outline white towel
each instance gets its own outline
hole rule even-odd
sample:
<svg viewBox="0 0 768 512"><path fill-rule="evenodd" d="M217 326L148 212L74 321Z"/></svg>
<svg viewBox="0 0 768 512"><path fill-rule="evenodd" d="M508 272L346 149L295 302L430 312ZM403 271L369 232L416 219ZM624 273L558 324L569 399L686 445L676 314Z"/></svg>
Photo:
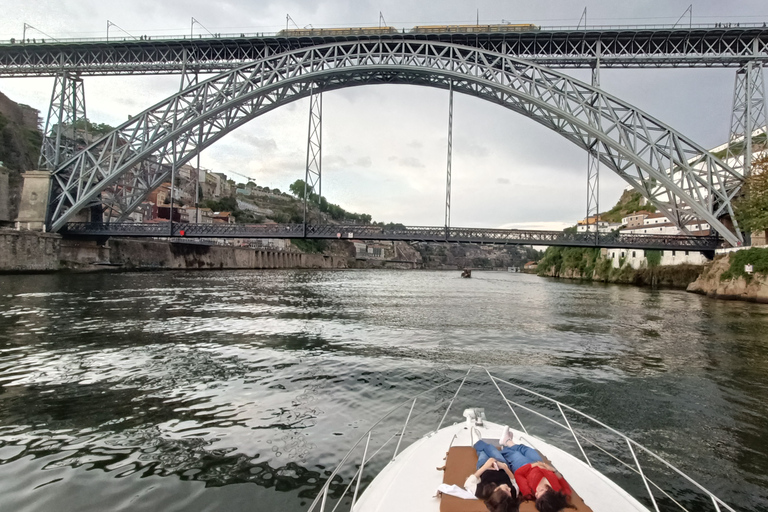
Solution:
<svg viewBox="0 0 768 512"><path fill-rule="evenodd" d="M456 485L440 484L437 491L438 493L447 494L463 499L477 499L476 496L465 489Z"/></svg>

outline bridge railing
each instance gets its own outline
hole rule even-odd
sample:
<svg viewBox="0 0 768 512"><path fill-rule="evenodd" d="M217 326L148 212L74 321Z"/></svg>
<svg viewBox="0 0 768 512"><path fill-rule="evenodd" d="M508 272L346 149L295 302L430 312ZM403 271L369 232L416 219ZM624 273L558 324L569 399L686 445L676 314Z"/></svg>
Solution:
<svg viewBox="0 0 768 512"><path fill-rule="evenodd" d="M68 224L62 233L68 236L93 236L224 238L286 238L339 239L369 241L394 241L534 245L552 245L586 247L689 250L710 251L718 247L722 241L716 236L695 236L683 235L574 232L483 228L419 226L387 227L373 225L351 224L338 225L288 224L214 224L168 223L73 223Z"/></svg>
<svg viewBox="0 0 768 512"><path fill-rule="evenodd" d="M199 40L233 40L240 39L288 37L319 37L317 36L287 36L281 35L281 31L273 32L250 32L203 34L142 34L138 36L127 36L123 34L110 37L75 37L63 38L41 37L13 38L0 41L0 45L28 45L127 42L145 42ZM766 24L762 22L724 22L719 23L675 24L602 25L576 26L541 26L537 32L558 31L579 32L613 30L681 30L766 28ZM377 33L374 35L425 35L421 33L411 33L412 27L401 27L396 34L381 34ZM480 32L467 32L466 35L474 35ZM366 27L375 30L377 26Z"/></svg>

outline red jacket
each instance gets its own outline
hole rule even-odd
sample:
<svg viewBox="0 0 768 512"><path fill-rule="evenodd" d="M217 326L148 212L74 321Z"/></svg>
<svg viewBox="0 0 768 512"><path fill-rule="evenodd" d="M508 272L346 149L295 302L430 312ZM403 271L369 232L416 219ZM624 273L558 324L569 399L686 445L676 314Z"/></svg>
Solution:
<svg viewBox="0 0 768 512"><path fill-rule="evenodd" d="M539 467L535 467L530 464L526 464L514 472L515 479L519 487L520 493L525 499L535 499L535 490L542 478L546 478L549 482L553 490L563 493L565 496L570 497L572 491L569 485L562 477L558 478L556 474L551 471Z"/></svg>

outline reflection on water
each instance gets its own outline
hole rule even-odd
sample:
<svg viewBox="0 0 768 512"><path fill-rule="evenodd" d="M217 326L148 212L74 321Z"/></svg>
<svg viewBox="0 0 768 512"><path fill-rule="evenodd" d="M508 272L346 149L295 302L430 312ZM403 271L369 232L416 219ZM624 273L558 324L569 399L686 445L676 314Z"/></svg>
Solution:
<svg viewBox="0 0 768 512"><path fill-rule="evenodd" d="M768 306L716 301L683 292L553 281L520 274L479 273L468 281L455 272L304 271L204 272L7 276L0 279L0 511L78 510L254 510L304 510L342 454L377 417L406 397L457 376L471 364L486 364L498 373L584 410L659 452L740 510L768 510L768 407L765 402L768 389ZM489 420L503 411L502 406L488 406Z"/></svg>

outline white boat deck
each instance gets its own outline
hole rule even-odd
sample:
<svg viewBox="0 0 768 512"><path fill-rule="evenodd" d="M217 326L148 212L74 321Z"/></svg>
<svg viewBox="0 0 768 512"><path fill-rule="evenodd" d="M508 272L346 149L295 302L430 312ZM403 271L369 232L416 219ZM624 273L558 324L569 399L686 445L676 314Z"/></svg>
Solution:
<svg viewBox="0 0 768 512"><path fill-rule="evenodd" d="M443 480L443 472L437 469L445 466L445 457L450 446L472 446L472 440L466 422L444 428L415 442L404 450L384 468L359 498L353 512L438 512L441 500L436 495L436 490ZM559 449L532 436L513 430L515 442L531 446L547 457L584 501L595 512L649 512L649 510L606 477L580 460ZM485 421L484 426L479 428L483 439L497 444L504 426Z"/></svg>

